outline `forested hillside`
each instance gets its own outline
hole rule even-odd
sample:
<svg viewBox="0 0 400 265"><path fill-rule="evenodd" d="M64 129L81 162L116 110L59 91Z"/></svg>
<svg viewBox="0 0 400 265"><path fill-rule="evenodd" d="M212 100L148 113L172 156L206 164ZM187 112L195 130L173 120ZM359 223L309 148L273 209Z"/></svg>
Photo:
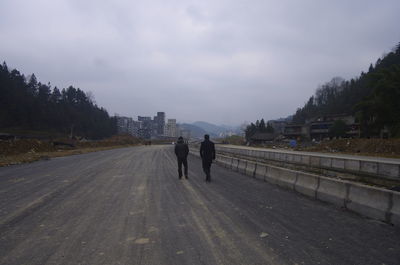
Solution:
<svg viewBox="0 0 400 265"><path fill-rule="evenodd" d="M317 89L315 95L311 96L305 105L297 110L293 118L293 122L298 123L303 123L308 119L314 118L320 116L342 114L350 114L355 115L360 123L363 136L371 136L378 135L381 129L385 127L388 129L392 137L400 137L400 42L393 50L382 58L378 59L374 66L371 64L367 73L363 73L358 77L349 81L337 77L326 83Z"/></svg>
<svg viewBox="0 0 400 265"><path fill-rule="evenodd" d="M9 70L5 62L0 67L0 129L11 128L57 132L68 134L72 132L76 135L97 139L113 135L116 131L116 123L115 118L110 117L105 109L97 106L85 92L78 88L70 87L60 90L56 87L53 88L49 85L43 84L37 81L34 74L27 78L17 70Z"/></svg>

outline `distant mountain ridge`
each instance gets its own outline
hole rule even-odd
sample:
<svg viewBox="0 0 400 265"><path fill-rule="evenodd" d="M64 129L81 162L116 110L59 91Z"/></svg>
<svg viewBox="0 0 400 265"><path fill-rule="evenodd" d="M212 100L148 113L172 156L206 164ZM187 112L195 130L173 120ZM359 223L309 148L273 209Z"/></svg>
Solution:
<svg viewBox="0 0 400 265"><path fill-rule="evenodd" d="M218 136L221 134L221 133L229 131L224 127L220 126L210 123L202 121L197 121L192 124L194 125L200 128L201 128L209 134L211 135Z"/></svg>
<svg viewBox="0 0 400 265"><path fill-rule="evenodd" d="M179 124L180 128L185 130L189 130L191 133L191 137L196 138L203 138L204 134L208 133L207 132L201 128L195 125L191 124L183 123L184 124Z"/></svg>
<svg viewBox="0 0 400 265"><path fill-rule="evenodd" d="M229 132L234 132L238 133L239 127L224 125L217 125L207 122L201 121L197 121L191 124L187 123L180 124L178 125L182 128L180 129L190 130L191 132L191 136L195 138L203 138L205 134L209 134L210 136L214 138L216 137L220 137L221 134Z"/></svg>

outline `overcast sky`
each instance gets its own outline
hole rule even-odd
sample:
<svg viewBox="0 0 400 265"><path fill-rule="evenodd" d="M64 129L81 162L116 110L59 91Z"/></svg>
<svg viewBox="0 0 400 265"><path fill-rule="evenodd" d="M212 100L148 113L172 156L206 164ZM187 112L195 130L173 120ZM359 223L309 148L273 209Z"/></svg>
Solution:
<svg viewBox="0 0 400 265"><path fill-rule="evenodd" d="M153 116L158 111L165 111L168 118L177 118L179 122L204 121L231 125L263 118L267 120L283 117L294 113L314 92L318 86L337 76L347 79L357 76L372 63L400 42L400 0L278 0L274 1L260 0L212 0L192 1L168 0L152 1L112 0L0 0L0 60L6 61L10 68L16 68L26 75L35 73L39 81L61 88L71 85L93 93L97 104L106 108L112 115L116 113L126 116Z"/></svg>

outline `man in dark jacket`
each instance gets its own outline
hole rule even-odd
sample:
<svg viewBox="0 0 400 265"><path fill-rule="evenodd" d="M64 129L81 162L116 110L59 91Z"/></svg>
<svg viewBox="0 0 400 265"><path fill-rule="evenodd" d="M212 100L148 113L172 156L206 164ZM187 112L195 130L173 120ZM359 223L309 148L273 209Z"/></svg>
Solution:
<svg viewBox="0 0 400 265"><path fill-rule="evenodd" d="M185 143L184 142L183 137L179 137L177 142L175 146L175 153L177 157L178 165L178 169L179 179L183 178L182 177L182 163L184 166L184 170L185 178L188 179L188 169L187 158L189 151L188 145Z"/></svg>
<svg viewBox="0 0 400 265"><path fill-rule="evenodd" d="M215 160L216 153L215 152L215 147L213 142L209 140L209 135L205 134L204 137L205 140L201 143L200 151L200 155L202 159L202 162L203 170L206 175L206 181L209 182L211 181L210 169L211 167L212 161Z"/></svg>

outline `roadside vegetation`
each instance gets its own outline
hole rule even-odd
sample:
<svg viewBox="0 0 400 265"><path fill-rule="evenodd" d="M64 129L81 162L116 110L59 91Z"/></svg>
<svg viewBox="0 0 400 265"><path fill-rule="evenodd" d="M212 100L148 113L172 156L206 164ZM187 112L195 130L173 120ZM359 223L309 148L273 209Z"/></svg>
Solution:
<svg viewBox="0 0 400 265"><path fill-rule="evenodd" d="M241 145L245 145L246 141L244 137L236 135L231 135L233 136L228 136L224 138L218 140L224 144Z"/></svg>

